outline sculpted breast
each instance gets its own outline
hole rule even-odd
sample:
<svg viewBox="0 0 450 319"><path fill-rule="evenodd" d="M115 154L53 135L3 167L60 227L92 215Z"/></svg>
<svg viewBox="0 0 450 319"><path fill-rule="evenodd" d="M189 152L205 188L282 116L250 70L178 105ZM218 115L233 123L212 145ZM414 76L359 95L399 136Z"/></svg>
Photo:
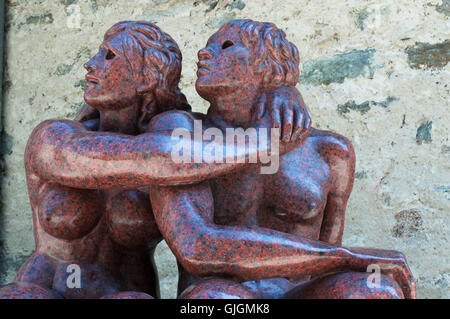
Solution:
<svg viewBox="0 0 450 319"><path fill-rule="evenodd" d="M305 143L302 147L291 152L280 158L280 168L277 173L266 177L265 190L266 194L265 198L268 209L273 216L290 224L297 223L307 223L316 221L321 216L326 206L328 189L329 167L313 149L311 145Z"/></svg>
<svg viewBox="0 0 450 319"><path fill-rule="evenodd" d="M96 191L75 189L61 186L54 186L46 188L38 209L38 216L40 224L46 232L55 237L66 240L72 240L81 238L90 232L97 224L101 216L102 208Z"/></svg>
<svg viewBox="0 0 450 319"><path fill-rule="evenodd" d="M149 243L151 240L160 239L161 236L158 229L151 210L150 201L147 194L137 191L123 191L111 196L107 201L106 208L106 219L108 227L108 232L112 240L123 247L131 248L142 247Z"/></svg>

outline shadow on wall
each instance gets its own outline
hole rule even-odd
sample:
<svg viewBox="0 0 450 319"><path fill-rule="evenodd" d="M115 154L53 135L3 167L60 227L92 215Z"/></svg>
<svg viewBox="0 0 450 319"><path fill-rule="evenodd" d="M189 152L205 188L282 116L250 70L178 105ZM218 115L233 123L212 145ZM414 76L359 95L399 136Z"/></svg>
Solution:
<svg viewBox="0 0 450 319"><path fill-rule="evenodd" d="M2 84L0 88L0 184L3 183L3 179L6 175L6 169L4 161L4 155L9 154L11 151L13 143L11 136L8 136L4 131L3 123L4 113L3 107L4 103L3 96L4 98L4 92L10 87L10 83L4 78L5 72L4 72L7 59L7 53L4 49L4 46L6 34L5 29L7 25L7 21L5 21L6 16L6 6L4 0L0 0L0 78ZM16 272L27 258L25 256L18 258L11 256L8 253L4 245L5 229L5 217L3 213L3 190L1 184L0 185L0 286L7 284L11 280L8 276L8 270L14 269Z"/></svg>
<svg viewBox="0 0 450 319"><path fill-rule="evenodd" d="M4 174L3 149L3 128L2 124L3 114L3 64L4 59L3 58L4 53L3 46L4 41L5 11L5 7L4 0L0 0L0 77L2 85L0 87L0 148L0 183L3 178ZM4 220L3 211L2 188L0 185L0 287L4 282L5 278L4 277L6 272L5 251L3 244L3 238Z"/></svg>

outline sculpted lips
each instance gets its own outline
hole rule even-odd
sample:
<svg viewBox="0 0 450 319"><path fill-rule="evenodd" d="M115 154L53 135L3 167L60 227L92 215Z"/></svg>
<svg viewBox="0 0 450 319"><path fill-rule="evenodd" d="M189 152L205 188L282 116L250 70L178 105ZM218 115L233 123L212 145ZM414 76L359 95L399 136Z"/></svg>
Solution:
<svg viewBox="0 0 450 319"><path fill-rule="evenodd" d="M198 69L197 74L200 74L209 73L211 67L206 61L202 60L200 60L197 64Z"/></svg>
<svg viewBox="0 0 450 319"><path fill-rule="evenodd" d="M85 78L88 83L92 83L97 84L99 83L99 80L95 77L89 74L88 73L85 77Z"/></svg>

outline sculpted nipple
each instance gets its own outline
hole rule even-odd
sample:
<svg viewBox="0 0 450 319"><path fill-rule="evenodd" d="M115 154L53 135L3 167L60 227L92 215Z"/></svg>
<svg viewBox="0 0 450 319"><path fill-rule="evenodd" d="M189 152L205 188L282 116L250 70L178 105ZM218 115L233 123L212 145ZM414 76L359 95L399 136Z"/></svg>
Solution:
<svg viewBox="0 0 450 319"><path fill-rule="evenodd" d="M306 213L303 217L305 219L310 219L316 217L320 212L320 208L319 210L317 203L315 202L313 202L308 205L308 209Z"/></svg>
<svg viewBox="0 0 450 319"><path fill-rule="evenodd" d="M66 240L74 240L82 237L91 231L97 224L101 216L101 209L96 192L88 190L79 190L63 187L55 187L48 192L42 201L38 211L39 222L45 231L54 237Z"/></svg>

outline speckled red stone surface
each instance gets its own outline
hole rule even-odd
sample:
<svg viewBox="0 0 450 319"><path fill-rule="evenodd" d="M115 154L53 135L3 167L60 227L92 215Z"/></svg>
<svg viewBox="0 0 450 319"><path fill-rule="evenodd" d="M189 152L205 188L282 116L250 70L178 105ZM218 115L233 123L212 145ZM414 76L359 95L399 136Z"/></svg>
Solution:
<svg viewBox="0 0 450 319"><path fill-rule="evenodd" d="M164 237L180 264L179 294L184 298L415 298L415 283L403 255L395 251L341 247L346 204L353 185L355 157L351 141L337 134L312 128L303 100L295 87L299 74L298 50L274 24L235 19L226 24L208 40L206 47L199 52L197 92L211 104L207 114L192 113L178 86L181 68L181 54L175 42L155 25L143 22L121 22L109 29L99 51L86 65L85 105L75 121L57 120L43 122L32 132L25 153L25 162L37 250L21 268L14 283L0 290L1 298L137 298L160 297L153 257L155 245ZM175 143L170 134L173 129L182 128L192 132L194 119L202 119L204 129L214 127L224 132L231 127L262 128L281 127L282 138L278 172L262 176L259 170L261 163L175 163L170 156ZM67 284L70 264L80 265L82 288L69 288ZM380 266L382 279L378 287L369 289L367 267L373 264ZM248 158L253 150L242 151Z"/></svg>

